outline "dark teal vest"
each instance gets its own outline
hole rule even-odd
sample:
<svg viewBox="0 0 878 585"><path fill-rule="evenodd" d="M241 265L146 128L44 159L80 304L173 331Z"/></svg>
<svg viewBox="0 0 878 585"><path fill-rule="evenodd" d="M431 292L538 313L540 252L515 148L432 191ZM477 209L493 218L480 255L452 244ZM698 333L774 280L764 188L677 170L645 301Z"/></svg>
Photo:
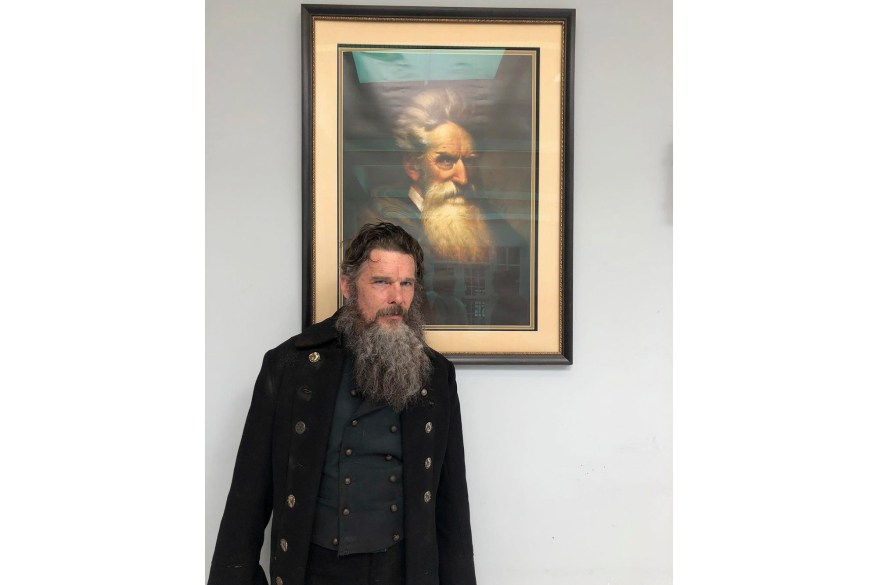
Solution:
<svg viewBox="0 0 878 585"><path fill-rule="evenodd" d="M323 547L338 550L339 556L383 551L403 539L402 447L399 416L390 407L365 400L356 392L352 377L352 358L347 357L339 387L318 498L312 541Z"/></svg>

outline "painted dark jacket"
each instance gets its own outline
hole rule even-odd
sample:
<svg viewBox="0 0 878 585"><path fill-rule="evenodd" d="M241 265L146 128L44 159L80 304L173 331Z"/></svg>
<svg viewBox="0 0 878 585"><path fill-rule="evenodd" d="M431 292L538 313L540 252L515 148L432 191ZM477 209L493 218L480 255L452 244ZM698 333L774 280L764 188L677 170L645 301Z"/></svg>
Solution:
<svg viewBox="0 0 878 585"><path fill-rule="evenodd" d="M261 585L268 582L259 561L265 527L273 511L270 573L272 585L303 585L317 497L338 388L342 372L344 354L334 317L314 325L266 353L255 387L236 460L235 469L212 560L208 585ZM429 383L402 414L403 470L406 585L476 585L459 402L453 365L439 353L427 349L434 370Z"/></svg>

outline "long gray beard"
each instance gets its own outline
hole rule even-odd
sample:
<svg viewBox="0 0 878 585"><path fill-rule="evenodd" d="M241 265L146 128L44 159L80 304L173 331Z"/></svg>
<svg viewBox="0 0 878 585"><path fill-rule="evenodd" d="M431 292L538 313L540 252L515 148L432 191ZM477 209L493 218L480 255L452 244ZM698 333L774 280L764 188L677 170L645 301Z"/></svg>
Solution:
<svg viewBox="0 0 878 585"><path fill-rule="evenodd" d="M368 323L358 309L354 298L342 308L336 323L336 329L342 334L344 344L354 355L354 378L360 391L366 398L378 403L387 402L397 414L403 410L424 386L432 371L432 365L425 351L426 345L423 336L424 319L415 303L409 308L402 323L391 329L385 329L375 321Z"/></svg>
<svg viewBox="0 0 878 585"><path fill-rule="evenodd" d="M481 213L477 206L466 200L466 188L460 189L451 181L431 184L425 191L422 217L426 238L435 255L442 259L463 262L486 262L492 242L491 237Z"/></svg>

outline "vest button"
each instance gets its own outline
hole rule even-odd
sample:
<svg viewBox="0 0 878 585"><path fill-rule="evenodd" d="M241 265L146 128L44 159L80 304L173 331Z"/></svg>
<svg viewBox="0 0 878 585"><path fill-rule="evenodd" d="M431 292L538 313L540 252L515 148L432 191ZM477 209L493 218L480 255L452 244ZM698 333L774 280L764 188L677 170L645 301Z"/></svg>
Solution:
<svg viewBox="0 0 878 585"><path fill-rule="evenodd" d="M392 433L396 433L398 431L398 427L396 425L392 425L390 428L390 432Z"/></svg>
<svg viewBox="0 0 878 585"><path fill-rule="evenodd" d="M352 454L352 450L353 449L349 448L345 450L345 455L347 456L351 456Z"/></svg>
<svg viewBox="0 0 878 585"><path fill-rule="evenodd" d="M400 540L400 536L398 534L394 534L393 536L393 540L394 542L398 542Z"/></svg>
<svg viewBox="0 0 878 585"><path fill-rule="evenodd" d="M351 421L351 425L355 427L356 426L358 425L358 421L357 419L353 419L355 420Z"/></svg>
<svg viewBox="0 0 878 585"><path fill-rule="evenodd" d="M428 434L432 432L433 426L431 422L427 422L425 426L425 432Z"/></svg>
<svg viewBox="0 0 878 585"><path fill-rule="evenodd" d="M425 469L430 469L432 465L432 459L429 457L427 457L424 464L425 465Z"/></svg>
<svg viewBox="0 0 878 585"><path fill-rule="evenodd" d="M288 549L288 543L284 538L280 539L280 547L285 553Z"/></svg>
<svg viewBox="0 0 878 585"><path fill-rule="evenodd" d="M388 454L385 457L386 461L391 461L393 457L392 455Z"/></svg>
<svg viewBox="0 0 878 585"><path fill-rule="evenodd" d="M396 504L392 504L390 508L390 509L392 512L396 512L398 511L398 507Z"/></svg>
<svg viewBox="0 0 878 585"><path fill-rule="evenodd" d="M430 491L426 491L424 494L424 500L426 503L430 502L432 496Z"/></svg>
<svg viewBox="0 0 878 585"><path fill-rule="evenodd" d="M294 495L290 494L287 498L287 504L289 508L293 508L295 506L296 500L296 499Z"/></svg>
<svg viewBox="0 0 878 585"><path fill-rule="evenodd" d="M397 480L397 476L395 475L391 475L390 477L389 475L389 480L391 483L395 483Z"/></svg>
<svg viewBox="0 0 878 585"><path fill-rule="evenodd" d="M428 392L426 388L423 388L420 392L421 396L427 396Z"/></svg>
<svg viewBox="0 0 878 585"><path fill-rule="evenodd" d="M333 538L331 542L332 544L332 545L336 546L340 543L339 542L338 538Z"/></svg>
<svg viewBox="0 0 878 585"><path fill-rule="evenodd" d="M352 480L351 479L350 477L346 477L345 479L344 477L344 484L346 485L350 485Z"/></svg>
<svg viewBox="0 0 878 585"><path fill-rule="evenodd" d="M305 432L306 428L306 424L302 421L298 421L295 426L295 432L298 434L302 434Z"/></svg>
<svg viewBox="0 0 878 585"><path fill-rule="evenodd" d="M350 514L350 509L346 508L344 508L342 512L344 516L349 516Z"/></svg>

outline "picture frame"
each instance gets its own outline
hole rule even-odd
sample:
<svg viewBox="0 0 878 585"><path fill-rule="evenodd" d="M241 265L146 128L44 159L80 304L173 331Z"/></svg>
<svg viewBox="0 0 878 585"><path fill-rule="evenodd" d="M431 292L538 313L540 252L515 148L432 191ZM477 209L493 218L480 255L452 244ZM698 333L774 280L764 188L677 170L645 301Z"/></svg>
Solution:
<svg viewBox="0 0 878 585"><path fill-rule="evenodd" d="M344 248L363 223L386 220L406 228L424 247L424 272L419 295L428 344L458 364L572 364L573 60L575 9L520 9L317 5L302 4L303 145L303 321L306 326L330 317L343 303L337 279Z"/></svg>

